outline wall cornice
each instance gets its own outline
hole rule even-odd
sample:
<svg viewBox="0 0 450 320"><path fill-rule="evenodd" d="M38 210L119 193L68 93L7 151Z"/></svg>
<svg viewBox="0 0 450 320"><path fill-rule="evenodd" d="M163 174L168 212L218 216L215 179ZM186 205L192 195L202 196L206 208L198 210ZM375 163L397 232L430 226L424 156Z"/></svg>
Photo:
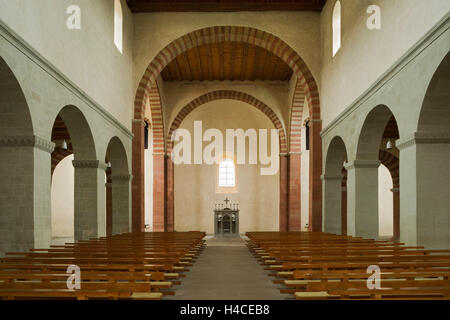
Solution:
<svg viewBox="0 0 450 320"><path fill-rule="evenodd" d="M396 147L400 150L404 149L417 144L450 144L450 133L445 133L423 132L416 132L401 139L396 140Z"/></svg>
<svg viewBox="0 0 450 320"><path fill-rule="evenodd" d="M89 168L96 168L107 171L106 170L108 166L104 163L102 163L98 160L74 160L72 161L74 168L82 168L80 169Z"/></svg>
<svg viewBox="0 0 450 320"><path fill-rule="evenodd" d="M4 21L0 19L0 36L3 38L48 74L81 100L94 111L104 118L108 122L120 130L127 137L131 139L133 138L133 134L110 113L94 100L85 92L69 79L49 61L45 58L16 33L6 25ZM132 103L130 103L130 108L133 108Z"/></svg>
<svg viewBox="0 0 450 320"><path fill-rule="evenodd" d="M52 153L55 147L55 143L38 136L34 135L28 136L6 136L0 137L0 147L35 147L48 153Z"/></svg>
<svg viewBox="0 0 450 320"><path fill-rule="evenodd" d="M380 90L392 79L399 73L414 59L445 32L450 28L450 13L448 13L440 20L418 41L401 57L388 69L365 91L352 103L321 131L321 136L324 137L327 135L343 121L359 108L363 104Z"/></svg>
<svg viewBox="0 0 450 320"><path fill-rule="evenodd" d="M376 160L368 160L356 159L356 160L344 163L344 166L347 171L358 168L377 168L380 166L381 162L382 161Z"/></svg>

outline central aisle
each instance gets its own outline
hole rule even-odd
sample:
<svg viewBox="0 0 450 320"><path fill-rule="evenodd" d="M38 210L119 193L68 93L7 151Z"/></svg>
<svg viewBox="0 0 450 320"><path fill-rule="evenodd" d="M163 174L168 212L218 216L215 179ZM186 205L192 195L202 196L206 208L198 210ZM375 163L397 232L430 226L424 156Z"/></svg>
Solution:
<svg viewBox="0 0 450 320"><path fill-rule="evenodd" d="M176 289L175 294L171 299L188 300L266 300L283 299L276 286L272 283L270 278L262 267L250 253L243 240L239 238L224 240L219 240L211 238L207 240L207 246L191 268L186 277L182 279L181 285Z"/></svg>

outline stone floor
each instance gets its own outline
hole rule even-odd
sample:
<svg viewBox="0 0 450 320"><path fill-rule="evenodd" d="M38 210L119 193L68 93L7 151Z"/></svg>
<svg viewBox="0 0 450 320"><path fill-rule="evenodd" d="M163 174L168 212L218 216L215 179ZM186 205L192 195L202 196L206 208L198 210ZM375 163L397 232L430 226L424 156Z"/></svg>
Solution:
<svg viewBox="0 0 450 320"><path fill-rule="evenodd" d="M182 284L175 287L175 296L168 299L191 300L268 300L283 299L286 297L279 293L278 287L271 282L271 278L257 261L250 253L243 240L239 238L218 239L207 237L207 246L193 265L185 278L182 278Z"/></svg>

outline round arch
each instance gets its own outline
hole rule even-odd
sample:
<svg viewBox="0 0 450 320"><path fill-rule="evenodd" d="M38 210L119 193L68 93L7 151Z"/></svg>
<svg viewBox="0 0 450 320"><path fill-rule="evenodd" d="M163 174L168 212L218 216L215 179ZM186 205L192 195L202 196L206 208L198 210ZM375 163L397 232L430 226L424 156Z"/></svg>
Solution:
<svg viewBox="0 0 450 320"><path fill-rule="evenodd" d="M109 142L106 153L105 160L110 163L106 171L106 177L107 181L106 188L106 229L107 235L117 234L129 232L131 227L131 214L130 210L131 200L131 188L130 184L131 176L129 173L128 161L125 148L121 140L117 136L113 136Z"/></svg>
<svg viewBox="0 0 450 320"><path fill-rule="evenodd" d="M450 94L448 88L450 84L450 52L448 52L437 68L429 84L423 101L418 123L418 133L443 133L450 134L450 107L449 109Z"/></svg>
<svg viewBox="0 0 450 320"><path fill-rule="evenodd" d="M210 44L223 41L242 42L262 47L280 58L291 68L298 78L298 85L305 88L305 93L312 106L311 110L311 114L315 113L320 115L320 108L318 88L316 83L308 67L301 57L287 44L282 40L273 34L250 27L234 26L215 26L196 30L185 35L175 40L161 50L151 62L145 71L139 83L136 93L134 108L134 115L135 119L142 119L144 114L146 102L150 96L152 88L156 82L156 78L166 65L182 53L192 48L202 44ZM154 120L153 127L156 128L162 125L162 119L160 119L161 124Z"/></svg>
<svg viewBox="0 0 450 320"><path fill-rule="evenodd" d="M284 128L280 120L271 108L258 99L248 94L239 91L229 90L219 90L217 91L213 91L200 96L193 100L181 109L173 121L170 127L167 138L168 153L172 152L173 145L171 138L174 131L179 127L186 116L196 108L202 105L215 100L227 99L241 101L249 104L261 111L271 120L274 126L279 131L280 149L280 153L286 153L287 151L286 137Z"/></svg>
<svg viewBox="0 0 450 320"><path fill-rule="evenodd" d="M340 136L335 136L330 143L326 155L325 168L325 172L322 177L323 183L323 231L335 234L340 234L346 232L347 227L342 225L347 222L347 210L343 204L347 203L346 195L347 195L343 185L344 179L346 179L346 173L344 167L344 163L348 160L347 149L343 140Z"/></svg>
<svg viewBox="0 0 450 320"><path fill-rule="evenodd" d="M28 104L21 86L13 71L5 60L0 56L0 168L0 190L0 231L2 235L0 243L0 257L7 251L23 251L38 246L44 247L49 245L51 240L51 229L46 227L50 216L43 214L36 215L36 207L40 210L48 208L50 204L49 197L50 180L45 176L46 172L45 163L52 145L47 141L34 135L32 120ZM37 179L43 177L41 184L36 189ZM36 173L37 164L41 165L40 171ZM39 227L39 237L34 235ZM32 156L38 153L40 157Z"/></svg>
<svg viewBox="0 0 450 320"><path fill-rule="evenodd" d="M154 133L154 162L161 168L167 167L166 173L160 173L164 177L154 176L154 186L157 193L169 195L167 199L162 199L154 203L154 217L158 216L161 221L155 230L172 230L171 216L173 215L171 193L163 190L170 190L173 186L170 181L173 174L171 164L165 165L165 153L166 149L164 133L165 133L161 100L156 79L165 66L179 55L196 46L224 41L247 43L266 49L284 61L293 71L297 78L296 87L304 89L306 100L309 105L311 123L310 182L310 204L309 209L310 231L320 231L322 223L322 190L320 177L322 170L321 165L322 161L320 107L318 87L312 74L303 59L285 42L273 34L250 27L236 26L214 26L196 30L186 34L173 41L161 50L148 65L141 78L135 96L133 130L135 137L133 144L133 174L136 174L133 184L133 211L133 220L142 220L143 213L144 191L143 180L140 176L144 165L143 154L140 150L144 133L142 121L145 113L146 104L150 102L152 117L152 129ZM286 152L280 161L281 180L284 185L281 189L282 195L280 205L280 230L289 230L289 215L295 220L291 229L295 230L300 227L300 203L289 205L289 192L299 193L299 190L290 190L289 185L288 167L299 171L299 152L290 161L290 155ZM143 230L143 223L132 226L136 230ZM167 184L161 183L167 179ZM296 184L293 180L291 186Z"/></svg>
<svg viewBox="0 0 450 320"><path fill-rule="evenodd" d="M387 124L393 115L392 111L385 105L377 105L368 113L359 133L356 155L356 160L379 160L379 155L380 143Z"/></svg>
<svg viewBox="0 0 450 320"><path fill-rule="evenodd" d="M432 77L426 88L426 92L423 100L416 133L413 137L414 141L413 147L403 149L405 156L401 161L407 157L413 157L414 169L410 174L406 173L401 175L402 186L401 201L401 242L414 243L431 248L448 249L450 245L450 235L448 228L450 221L450 188L448 188L448 182L450 178L450 171L447 166L450 161L450 96L448 88L450 83L450 52L447 51L444 57L436 68ZM416 198L415 207L410 209L407 196Z"/></svg>
<svg viewBox="0 0 450 320"><path fill-rule="evenodd" d="M1 113L0 130L0 137L11 136L28 136L33 134L33 128L32 121L27 102L19 82L6 62L0 56L0 109Z"/></svg>
<svg viewBox="0 0 450 320"><path fill-rule="evenodd" d="M97 158L95 143L89 123L81 110L77 107L73 105L67 105L60 110L58 114L63 121L66 127L72 141L74 157L75 160L93 160Z"/></svg>

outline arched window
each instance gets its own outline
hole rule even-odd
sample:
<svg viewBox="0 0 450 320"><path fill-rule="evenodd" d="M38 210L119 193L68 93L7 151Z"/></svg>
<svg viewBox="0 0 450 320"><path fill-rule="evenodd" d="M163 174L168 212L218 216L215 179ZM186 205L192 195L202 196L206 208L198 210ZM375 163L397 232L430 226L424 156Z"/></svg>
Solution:
<svg viewBox="0 0 450 320"><path fill-rule="evenodd" d="M114 5L114 42L116 46L120 52L121 54L123 51L123 15L122 11L121 0L115 0Z"/></svg>
<svg viewBox="0 0 450 320"><path fill-rule="evenodd" d="M341 5L339 0L337 0L334 6L332 18L332 26L333 48L333 57L335 56L339 49L341 45Z"/></svg>
<svg viewBox="0 0 450 320"><path fill-rule="evenodd" d="M224 160L220 162L219 167L219 187L234 187L235 185L235 169L234 162L231 160Z"/></svg>

